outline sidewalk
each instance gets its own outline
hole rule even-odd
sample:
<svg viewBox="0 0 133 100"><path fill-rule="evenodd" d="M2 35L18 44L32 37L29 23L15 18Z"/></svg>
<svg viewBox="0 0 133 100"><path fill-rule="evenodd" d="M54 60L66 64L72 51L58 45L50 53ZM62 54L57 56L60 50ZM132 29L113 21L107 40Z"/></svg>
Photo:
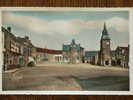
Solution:
<svg viewBox="0 0 133 100"><path fill-rule="evenodd" d="M17 68L13 69L4 71L6 73L13 73L19 70L19 68Z"/></svg>

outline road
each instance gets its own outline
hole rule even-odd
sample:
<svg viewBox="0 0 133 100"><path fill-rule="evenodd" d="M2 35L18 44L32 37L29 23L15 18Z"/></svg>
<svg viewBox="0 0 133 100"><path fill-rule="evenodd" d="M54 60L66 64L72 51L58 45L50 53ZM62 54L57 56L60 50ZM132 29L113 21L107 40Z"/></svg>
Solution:
<svg viewBox="0 0 133 100"><path fill-rule="evenodd" d="M67 90L69 91L74 90L78 90L97 91L125 91L129 90L129 70L127 69L115 67L107 67L97 66L86 64L55 64L41 63L34 67L24 67L14 72L3 72L3 90L45 90L43 91L52 90L50 91L57 90Z"/></svg>

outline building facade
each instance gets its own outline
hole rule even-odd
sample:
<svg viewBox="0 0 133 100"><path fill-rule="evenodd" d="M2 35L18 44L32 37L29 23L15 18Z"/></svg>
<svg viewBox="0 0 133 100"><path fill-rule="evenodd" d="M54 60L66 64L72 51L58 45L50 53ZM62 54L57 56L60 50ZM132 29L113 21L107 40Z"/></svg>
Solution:
<svg viewBox="0 0 133 100"><path fill-rule="evenodd" d="M100 46L99 57L99 65L106 66L110 66L111 64L111 54L110 41L111 40L109 36L108 32L106 28L106 24L104 22L104 28L103 29L101 38L100 42Z"/></svg>
<svg viewBox="0 0 133 100"><path fill-rule="evenodd" d="M63 62L66 63L70 63L75 64L76 63L80 63L84 62L84 48L79 45L81 44L76 44L74 38L71 43L72 44L66 45L63 44Z"/></svg>
<svg viewBox="0 0 133 100"><path fill-rule="evenodd" d="M21 53L20 59L21 65L26 66L27 66L27 65L30 61L30 59L34 57L33 54L34 56L33 52L34 54L33 49L34 51L34 46L33 45L29 39L29 37L27 36L23 37L17 37L17 38L21 45L20 51Z"/></svg>
<svg viewBox="0 0 133 100"><path fill-rule="evenodd" d="M37 63L43 62L50 63L62 63L63 61L62 50L56 50L44 48L40 48L36 47L36 57L35 58Z"/></svg>
<svg viewBox="0 0 133 100"><path fill-rule="evenodd" d="M100 50L98 51L85 51L85 62L91 64L97 64L103 66L119 66L123 67L128 68L129 64L129 45L126 47L118 46L115 50L111 50L110 43L111 45L111 38L109 36L106 26L105 22L104 24L104 28L103 29L101 38L100 43Z"/></svg>
<svg viewBox="0 0 133 100"><path fill-rule="evenodd" d="M85 63L93 64L94 65L98 64L98 57L99 51L85 51Z"/></svg>
<svg viewBox="0 0 133 100"><path fill-rule="evenodd" d="M3 43L3 67L4 65L3 69L5 70L12 69L18 67L25 66L27 65L29 60L28 57L31 56L31 50L33 46L29 39L30 38L25 37L25 38L16 37L13 33L12 34L11 27L8 27L7 29L3 27L2 27Z"/></svg>
<svg viewBox="0 0 133 100"><path fill-rule="evenodd" d="M34 46L28 36L22 37L16 37L12 32L10 27L6 28L2 27L2 41L3 47L2 45L3 56L4 70L15 68L19 66L27 66L29 62L33 61L37 63L41 62L58 63L71 63L69 64L84 63L97 64L103 66L119 66L126 67L126 69L129 65L129 46L125 47L119 46L115 49L117 50L111 50L111 39L108 33L105 22L104 24L104 28L103 29L101 38L100 43L100 50L96 51L85 51L83 47L81 47L81 45L76 43L74 39L72 41L70 44L63 44L62 46L62 50L56 50L44 48L39 48Z"/></svg>
<svg viewBox="0 0 133 100"><path fill-rule="evenodd" d="M116 49L116 64L121 66L124 67L129 67L129 44L128 47L124 47L118 46Z"/></svg>
<svg viewBox="0 0 133 100"><path fill-rule="evenodd" d="M6 29L2 27L2 31L4 39L3 46L4 44L3 48L4 47L3 55L4 63L3 61L4 65L4 69L6 70L6 69L15 67L19 63L18 60L20 53L19 54L19 49L20 45L19 47L19 42L17 42L17 38L11 33L11 28L9 27Z"/></svg>

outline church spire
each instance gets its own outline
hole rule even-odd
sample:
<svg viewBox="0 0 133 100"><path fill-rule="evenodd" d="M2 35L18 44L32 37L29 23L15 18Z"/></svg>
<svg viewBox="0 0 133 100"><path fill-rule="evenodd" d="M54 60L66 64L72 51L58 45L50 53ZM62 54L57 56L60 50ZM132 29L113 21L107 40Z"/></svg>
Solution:
<svg viewBox="0 0 133 100"><path fill-rule="evenodd" d="M106 23L104 21L104 26L103 30L102 35L107 35L108 34L106 26Z"/></svg>
<svg viewBox="0 0 133 100"><path fill-rule="evenodd" d="M110 39L109 35L108 34L107 28L106 27L106 23L104 21L104 27L102 33L102 39Z"/></svg>
<svg viewBox="0 0 133 100"><path fill-rule="evenodd" d="M104 22L104 30L106 30L106 22Z"/></svg>

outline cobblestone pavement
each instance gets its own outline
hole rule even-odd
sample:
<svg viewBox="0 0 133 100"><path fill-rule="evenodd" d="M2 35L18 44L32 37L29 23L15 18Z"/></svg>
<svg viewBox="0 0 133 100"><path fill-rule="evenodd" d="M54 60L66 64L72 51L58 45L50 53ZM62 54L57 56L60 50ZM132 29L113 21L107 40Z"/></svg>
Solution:
<svg viewBox="0 0 133 100"><path fill-rule="evenodd" d="M128 69L121 68L96 66L87 64L55 64L41 63L34 67L24 67L14 72L3 72L3 90L79 90L98 91L96 90L105 91L109 90L118 91L123 90L127 91L129 88L129 73Z"/></svg>

